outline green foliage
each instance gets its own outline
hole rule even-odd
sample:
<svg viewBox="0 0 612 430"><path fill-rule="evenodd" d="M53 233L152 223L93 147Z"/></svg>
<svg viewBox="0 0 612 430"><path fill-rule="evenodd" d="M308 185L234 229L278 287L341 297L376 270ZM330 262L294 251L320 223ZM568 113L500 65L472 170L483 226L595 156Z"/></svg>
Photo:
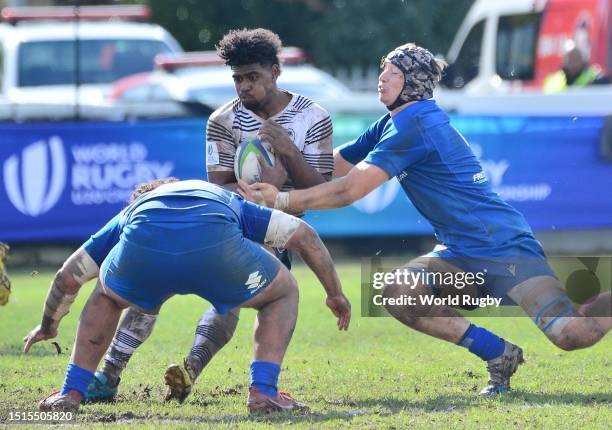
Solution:
<svg viewBox="0 0 612 430"><path fill-rule="evenodd" d="M455 32L473 0L341 0L230 0L226 1L196 0L147 0L153 11L153 20L169 30L179 41L186 50L210 50L229 29L264 27L278 33L286 46L300 46L308 52L315 63L327 69L357 65L365 67L377 66L380 58L396 46L411 41L421 44L436 53L446 53ZM144 0L133 0L128 3L142 3Z"/></svg>
<svg viewBox="0 0 612 430"><path fill-rule="evenodd" d="M84 406L77 420L81 428L99 428L113 424L122 428L276 428L287 425L297 428L348 428L352 429L399 428L493 428L498 429L521 428L608 428L612 418L610 403L612 340L609 336L593 348L569 353L557 349L549 343L528 318L488 318L474 321L523 346L527 362L513 379L514 392L494 400L479 399L478 391L486 382L485 364L464 349L411 331L390 318L359 318L360 269L358 264L340 264L339 274L355 309L349 332L338 332L333 318L323 303L323 291L314 276L301 265L293 271L300 285L300 316L281 374L280 385L298 398L310 404L313 413L302 416L284 415L248 416L245 405L248 386L253 311L243 311L235 338L213 360L195 386L194 392L183 405L163 402L163 371L168 364L180 361L190 348L195 327L207 304L195 296L174 297L163 307L155 331L135 354L123 375L118 402ZM13 294L8 305L0 309L0 424L6 423L10 411L34 411L38 401L61 386L79 315L93 286L84 287L71 312L62 323L57 341L64 351L59 356L50 343L35 345L28 356L21 355L22 337L39 322L46 290L53 274L47 273L32 278L29 274L18 275L13 271Z"/></svg>
<svg viewBox="0 0 612 430"><path fill-rule="evenodd" d="M332 69L340 65L377 66L381 57L398 45L411 41L428 48L435 53L445 53L449 46L456 30L473 0L412 0L408 1L392 0L380 0L373 2L366 0L335 0L330 3L329 8L317 24L316 37L317 42L313 47L312 52L322 66Z"/></svg>

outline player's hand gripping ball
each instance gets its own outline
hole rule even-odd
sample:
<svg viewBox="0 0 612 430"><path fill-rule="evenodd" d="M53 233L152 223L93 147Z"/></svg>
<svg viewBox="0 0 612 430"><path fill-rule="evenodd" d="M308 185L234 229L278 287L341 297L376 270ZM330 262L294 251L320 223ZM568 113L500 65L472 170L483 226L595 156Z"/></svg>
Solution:
<svg viewBox="0 0 612 430"><path fill-rule="evenodd" d="M256 138L250 138L242 141L239 146L236 152L234 164L234 171L236 178L251 184L257 182L261 182L262 174L259 158L270 166L274 166L275 161L275 157L271 147L267 144Z"/></svg>

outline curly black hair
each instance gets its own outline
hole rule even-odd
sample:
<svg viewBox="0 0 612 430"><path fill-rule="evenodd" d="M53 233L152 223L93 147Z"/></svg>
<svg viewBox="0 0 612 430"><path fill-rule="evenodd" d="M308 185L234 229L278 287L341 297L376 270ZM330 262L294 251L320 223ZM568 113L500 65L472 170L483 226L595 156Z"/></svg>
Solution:
<svg viewBox="0 0 612 430"><path fill-rule="evenodd" d="M279 64L279 60L278 55L281 49L282 43L278 35L269 30L261 28L253 29L231 30L226 34L216 47L218 55L224 60L226 65L232 67L258 63L264 66L270 66L274 64Z"/></svg>

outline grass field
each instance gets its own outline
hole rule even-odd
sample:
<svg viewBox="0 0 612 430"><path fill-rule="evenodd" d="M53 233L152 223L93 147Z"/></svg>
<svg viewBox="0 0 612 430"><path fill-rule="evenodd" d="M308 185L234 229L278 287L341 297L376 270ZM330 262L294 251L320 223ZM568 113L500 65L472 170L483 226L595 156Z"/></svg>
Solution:
<svg viewBox="0 0 612 430"><path fill-rule="evenodd" d="M527 318L494 318L476 321L524 347L527 362L513 379L514 392L494 400L479 399L478 392L487 379L484 363L465 350L413 332L389 318L359 318L360 270L358 264L341 264L338 269L346 291L353 302L354 317L349 333L338 332L331 314L324 306L322 289L307 269L299 265L294 272L300 284L300 316L281 374L281 387L312 406L311 414L296 416L286 415L248 416L245 405L251 356L251 331L254 311L243 311L235 338L213 361L196 384L195 391L183 405L163 402L163 372L169 363L180 360L190 348L195 325L208 304L194 296L174 297L163 307L154 333L134 356L123 377L118 400L114 403L84 406L76 421L92 429L112 424L123 428L146 427L270 428L287 425L299 428L543 428L556 429L579 428L612 428L612 337L608 337L590 350L568 353L554 348ZM50 272L34 276L13 273L14 290L9 305L0 309L0 422L8 425L9 412L34 411L39 400L62 385L64 371L69 358L78 317L93 285L85 286L71 312L64 320L57 339L63 350L60 356L49 343L36 345L28 356L21 355L22 337L39 322L44 299L51 277Z"/></svg>

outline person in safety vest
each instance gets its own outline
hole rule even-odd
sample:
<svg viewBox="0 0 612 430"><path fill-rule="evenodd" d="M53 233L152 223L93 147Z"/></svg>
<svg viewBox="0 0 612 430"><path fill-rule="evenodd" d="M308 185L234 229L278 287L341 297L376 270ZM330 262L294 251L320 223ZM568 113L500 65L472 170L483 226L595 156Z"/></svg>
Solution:
<svg viewBox="0 0 612 430"><path fill-rule="evenodd" d="M588 57L576 44L574 40L568 40L564 47L563 63L561 69L556 72L549 75L545 78L543 85L543 92L548 94L557 93L564 91L570 86L579 87L596 84L606 84L610 83L609 79L603 74L599 66L589 64Z"/></svg>

